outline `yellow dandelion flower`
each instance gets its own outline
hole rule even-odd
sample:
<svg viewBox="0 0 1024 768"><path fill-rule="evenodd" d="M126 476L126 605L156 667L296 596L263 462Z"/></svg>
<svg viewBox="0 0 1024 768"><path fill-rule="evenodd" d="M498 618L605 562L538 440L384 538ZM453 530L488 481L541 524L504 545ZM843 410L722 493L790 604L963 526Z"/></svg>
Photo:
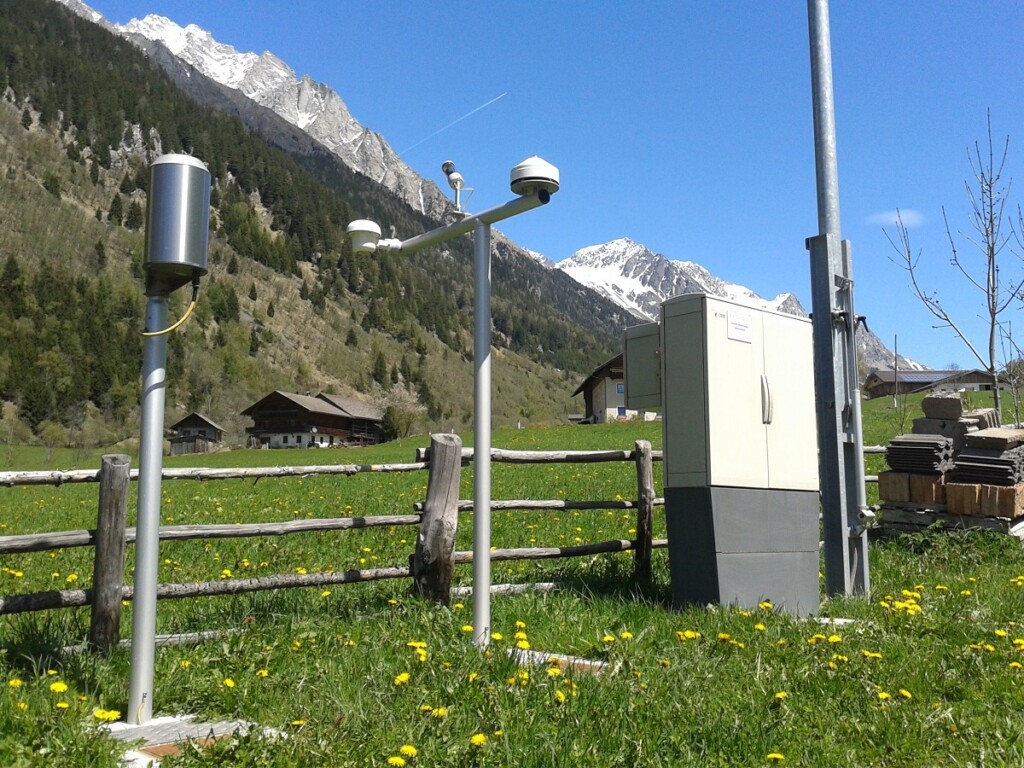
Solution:
<svg viewBox="0 0 1024 768"><path fill-rule="evenodd" d="M905 699L909 699L913 698L912 693L905 689L900 689L898 693L901 697Z"/></svg>
<svg viewBox="0 0 1024 768"><path fill-rule="evenodd" d="M19 678L13 678L8 680L8 686L13 689L17 689L22 687L25 683Z"/></svg>
<svg viewBox="0 0 1024 768"><path fill-rule="evenodd" d="M472 735L469 740L470 745L476 747L484 746L487 742L487 736L484 734L479 732Z"/></svg>
<svg viewBox="0 0 1024 768"><path fill-rule="evenodd" d="M230 677L223 680L223 685L228 688L234 688L236 684L234 680Z"/></svg>
<svg viewBox="0 0 1024 768"><path fill-rule="evenodd" d="M524 621L517 620L514 625L516 629L525 629L527 625Z"/></svg>
<svg viewBox="0 0 1024 768"><path fill-rule="evenodd" d="M397 756L390 756L387 760L387 764L396 768L402 768L406 765L406 761L403 757L395 755Z"/></svg>
<svg viewBox="0 0 1024 768"><path fill-rule="evenodd" d="M997 629L993 632L997 637L1004 638L1008 636L1008 634L1005 630L1001 629Z"/></svg>
<svg viewBox="0 0 1024 768"><path fill-rule="evenodd" d="M521 650L530 650L531 647L529 642L526 640L520 640L516 643L516 647Z"/></svg>
<svg viewBox="0 0 1024 768"><path fill-rule="evenodd" d="M57 694L63 693L68 690L68 686L65 682L61 681L53 682L49 687L50 691Z"/></svg>
<svg viewBox="0 0 1024 768"><path fill-rule="evenodd" d="M491 637L492 641L501 642L504 638L503 634L499 632L492 632Z"/></svg>
<svg viewBox="0 0 1024 768"><path fill-rule="evenodd" d="M1009 663L1009 667L1012 669L1019 669L1024 668L1024 664L1023 666L1020 662L1014 661Z"/></svg>
<svg viewBox="0 0 1024 768"><path fill-rule="evenodd" d="M688 629L686 630L681 630L676 632L677 637L681 640L690 640L697 639L701 637L701 633L693 630Z"/></svg>
<svg viewBox="0 0 1024 768"><path fill-rule="evenodd" d="M774 699L777 701L783 701L788 697L788 693L785 691L780 691L774 694Z"/></svg>
<svg viewBox="0 0 1024 768"><path fill-rule="evenodd" d="M399 748L399 753L407 757L414 757L418 754L418 750L414 746L409 744L406 744Z"/></svg>
<svg viewBox="0 0 1024 768"><path fill-rule="evenodd" d="M766 631L766 626L762 623L758 622L753 627L755 631L762 631L760 632Z"/></svg>
<svg viewBox="0 0 1024 768"><path fill-rule="evenodd" d="M777 752L773 752L766 755L766 760L777 764L784 762L784 754Z"/></svg>
<svg viewBox="0 0 1024 768"><path fill-rule="evenodd" d="M616 638L610 634L606 634L602 636L602 641L607 644L615 643Z"/></svg>
<svg viewBox="0 0 1024 768"><path fill-rule="evenodd" d="M884 701L891 699L891 694L884 691L880 691L876 694L879 700Z"/></svg>
<svg viewBox="0 0 1024 768"><path fill-rule="evenodd" d="M402 672L394 678L394 685L399 686L408 684L411 677L410 672Z"/></svg>
<svg viewBox="0 0 1024 768"><path fill-rule="evenodd" d="M468 674L468 680L469 682L473 682L479 677L479 673L475 672L472 672Z"/></svg>
<svg viewBox="0 0 1024 768"><path fill-rule="evenodd" d="M556 678L562 675L562 670L558 667L550 667L545 671L549 677Z"/></svg>
<svg viewBox="0 0 1024 768"><path fill-rule="evenodd" d="M727 641L731 639L731 637L729 633L722 632L718 634L718 639L721 641Z"/></svg>
<svg viewBox="0 0 1024 768"><path fill-rule="evenodd" d="M307 722L303 719L296 719L289 722L291 726L297 727L301 727Z"/></svg>
<svg viewBox="0 0 1024 768"><path fill-rule="evenodd" d="M520 630L514 634L514 639L519 640L526 640L528 636L525 632Z"/></svg>
<svg viewBox="0 0 1024 768"><path fill-rule="evenodd" d="M321 598L327 598L331 596L332 594L331 590L323 590L321 593Z"/></svg>
<svg viewBox="0 0 1024 768"><path fill-rule="evenodd" d="M619 636L621 640L629 640L633 639L634 635L628 631L622 631Z"/></svg>
<svg viewBox="0 0 1024 768"><path fill-rule="evenodd" d="M439 719L442 719L446 717L448 713L448 707L439 707L433 708L430 712L431 717Z"/></svg>
<svg viewBox="0 0 1024 768"><path fill-rule="evenodd" d="M28 709L28 705L26 701L21 700L17 702L17 708L21 711L25 711Z"/></svg>
<svg viewBox="0 0 1024 768"><path fill-rule="evenodd" d="M832 634L827 638L827 642L831 644L836 644L842 642L842 638L836 634Z"/></svg>
<svg viewBox="0 0 1024 768"><path fill-rule="evenodd" d="M945 585L941 584L938 584L933 588L937 591L949 591L949 587Z"/></svg>
<svg viewBox="0 0 1024 768"><path fill-rule="evenodd" d="M70 706L69 702L65 701L66 700L62 700L55 703L55 708L62 710L67 710Z"/></svg>
<svg viewBox="0 0 1024 768"><path fill-rule="evenodd" d="M473 631L473 626L469 624L466 624L461 627L461 631L464 633L472 633Z"/></svg>
<svg viewBox="0 0 1024 768"><path fill-rule="evenodd" d="M266 678L269 674L269 670L264 668L256 671L256 677Z"/></svg>
<svg viewBox="0 0 1024 768"><path fill-rule="evenodd" d="M667 668L671 666L671 664L670 660L666 658L662 658L659 662L660 664L663 668Z"/></svg>
<svg viewBox="0 0 1024 768"><path fill-rule="evenodd" d="M872 659L881 659L883 655L879 652L874 652L867 649L862 650L862 654L865 658Z"/></svg>
<svg viewBox="0 0 1024 768"><path fill-rule="evenodd" d="M565 693L561 690L555 690L554 696L556 703L560 705L564 703L566 699Z"/></svg>
<svg viewBox="0 0 1024 768"><path fill-rule="evenodd" d="M65 579L66 583L70 584L78 580L78 575L73 573L68 575Z"/></svg>
<svg viewBox="0 0 1024 768"><path fill-rule="evenodd" d="M120 718L121 714L118 710L110 710L101 708L97 708L93 712L94 717L99 720L107 722L117 721Z"/></svg>
<svg viewBox="0 0 1024 768"><path fill-rule="evenodd" d="M774 606L770 601L766 600L758 603L758 608L761 610L772 610Z"/></svg>

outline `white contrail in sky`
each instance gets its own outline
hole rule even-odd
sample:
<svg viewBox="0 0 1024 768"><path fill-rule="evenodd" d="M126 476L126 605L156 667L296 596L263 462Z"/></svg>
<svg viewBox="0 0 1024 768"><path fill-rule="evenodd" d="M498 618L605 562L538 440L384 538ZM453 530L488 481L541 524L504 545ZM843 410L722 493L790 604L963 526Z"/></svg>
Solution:
<svg viewBox="0 0 1024 768"><path fill-rule="evenodd" d="M432 133L423 139L402 151L398 154L403 155L408 152L471 116L503 98L508 94L505 92L472 110L448 124Z"/></svg>

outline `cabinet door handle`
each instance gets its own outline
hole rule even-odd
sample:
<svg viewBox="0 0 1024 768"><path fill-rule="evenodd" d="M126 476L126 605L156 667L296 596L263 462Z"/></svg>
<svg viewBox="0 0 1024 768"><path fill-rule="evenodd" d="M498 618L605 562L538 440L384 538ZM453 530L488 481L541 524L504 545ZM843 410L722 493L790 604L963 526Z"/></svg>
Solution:
<svg viewBox="0 0 1024 768"><path fill-rule="evenodd" d="M773 406L770 388L767 375L763 374L760 376L761 390L762 418L762 423L767 425L772 423L773 415Z"/></svg>

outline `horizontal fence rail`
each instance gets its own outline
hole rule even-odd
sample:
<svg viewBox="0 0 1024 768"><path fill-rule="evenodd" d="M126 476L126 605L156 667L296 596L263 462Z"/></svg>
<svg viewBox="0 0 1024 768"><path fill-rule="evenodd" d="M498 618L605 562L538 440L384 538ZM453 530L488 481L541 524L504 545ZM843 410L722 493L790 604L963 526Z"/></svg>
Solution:
<svg viewBox="0 0 1024 768"><path fill-rule="evenodd" d="M198 480L203 481L250 478L255 479L297 476L330 475L341 475L350 476L363 473L387 473L421 471L430 468L426 462L388 464L283 466L259 468L223 468L163 469L161 475L163 480ZM49 485L58 486L69 483L82 483L99 482L99 470L79 470L61 471L46 471L0 472L0 486L8 487L34 485ZM132 469L129 478L135 482L138 478L138 469Z"/></svg>
<svg viewBox="0 0 1024 768"><path fill-rule="evenodd" d="M160 541L286 536L311 532L340 531L389 526L419 526L420 530L409 565L345 571L270 575L247 579L233 578L183 584L158 584L158 600L239 594L276 589L316 587L391 579L413 579L417 591L426 599L447 603L453 566L473 563L473 552L454 550L458 514L473 511L473 501L457 499L461 466L471 463L475 453L452 434L431 437L431 447L418 449L412 463L285 466L258 468L199 468L162 470L163 480L208 481L320 476L353 476L365 473L428 472L427 500L413 503L413 514L375 515L255 523L160 526ZM106 631L99 640L91 633L89 645L106 653L119 642L118 624L121 601L133 599L134 587L123 583L123 545L135 543L136 530L123 524L128 484L138 479L138 471L122 466L116 481L108 470L108 459L128 460L122 457L106 457L100 470L0 472L0 487L60 485L71 483L100 483L100 508L97 529L0 536L0 556L78 547L97 547L94 587L0 596L0 615L69 607L93 606L93 613L108 615ZM667 547L667 540L651 537L653 508L664 506L664 498L654 496L652 464L664 458L645 441L637 441L633 450L565 451L491 450L491 462L515 464L596 463L608 462L635 463L637 475L637 500L491 499L491 510L637 510L636 540L622 539L560 547L495 548L488 554L493 562L583 557L633 551L635 576L650 577L650 551ZM120 557L120 561L101 563L100 541L110 541L109 525L114 525L115 554L101 557ZM98 576L102 572L113 574L114 586L98 599ZM883 446L865 446L864 455L885 454ZM121 506L120 515L110 513L113 506ZM877 482L877 476L866 476L865 482Z"/></svg>
<svg viewBox="0 0 1024 768"><path fill-rule="evenodd" d="M449 601L452 567L473 562L473 552L454 551L458 514L472 510L473 502L457 499L461 466L473 461L473 449L464 449L456 435L433 435L430 449L419 449L414 463L289 466L215 469L199 468L162 470L163 480L207 481L318 476L352 476L364 473L428 472L426 500L414 503L413 514L363 516L256 523L160 526L160 541L276 536L402 525L421 527L409 565L345 571L270 575L247 579L225 578L216 581L157 585L157 600L224 595L289 588L317 587L411 577L419 594L440 603ZM90 633L90 646L105 653L118 644L120 604L133 598L134 586L123 584L124 546L136 543L136 529L124 525L128 485L138 479L138 471L127 468L128 456L105 457L101 470L80 470L0 473L0 487L60 485L71 483L100 483L100 499L116 497L121 515L100 512L97 529L0 536L0 556L78 547L95 547L111 538L110 525L115 526L113 540L121 543L117 563L96 563L93 587L0 596L0 615L70 607L92 606L93 613L106 615L107 632L99 641ZM667 541L651 539L652 509L665 503L654 495L651 465L663 457L642 440L632 450L572 451L517 451L492 449L492 461L511 464L633 462L637 470L637 500L510 499L490 501L493 510L633 510L637 512L637 539L621 539L560 547L496 548L489 553L493 562L583 557L633 551L636 575L649 575L651 549L666 547ZM96 575L101 571L113 574L113 589L108 588L101 607ZM109 459L122 462L116 481L104 471Z"/></svg>

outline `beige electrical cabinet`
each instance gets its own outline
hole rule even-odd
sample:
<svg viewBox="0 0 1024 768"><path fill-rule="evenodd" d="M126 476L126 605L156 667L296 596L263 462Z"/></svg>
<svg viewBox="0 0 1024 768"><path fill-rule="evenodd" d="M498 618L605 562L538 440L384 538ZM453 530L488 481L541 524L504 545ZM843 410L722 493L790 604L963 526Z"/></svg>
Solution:
<svg viewBox="0 0 1024 768"><path fill-rule="evenodd" d="M664 396L665 486L677 487L713 485L739 487L814 490L818 488L811 326L810 320L761 310L701 294L688 294L665 301L662 307L662 380L669 383Z"/></svg>
<svg viewBox="0 0 1024 768"><path fill-rule="evenodd" d="M808 319L759 309L705 294L686 294L663 302L660 322L626 329L624 356L627 408L660 406L662 413L665 508L673 602L680 605L718 603L753 607L765 599L791 613L806 614L818 611L819 493L813 365L812 325Z"/></svg>

